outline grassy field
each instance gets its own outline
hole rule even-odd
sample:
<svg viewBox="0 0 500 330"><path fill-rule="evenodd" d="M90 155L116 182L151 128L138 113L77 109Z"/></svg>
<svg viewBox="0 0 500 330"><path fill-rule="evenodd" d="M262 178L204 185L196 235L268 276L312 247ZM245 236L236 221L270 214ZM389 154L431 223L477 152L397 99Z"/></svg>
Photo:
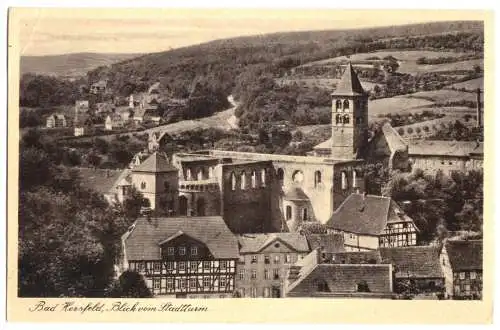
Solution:
<svg viewBox="0 0 500 330"><path fill-rule="evenodd" d="M319 78L280 78L275 80L279 84L284 84L286 85L296 83L300 86L304 86L308 88L318 87L319 88L329 89L333 90L334 84L338 83L341 79ZM373 83L364 81L360 81L365 91L369 91L376 85Z"/></svg>
<svg viewBox="0 0 500 330"><path fill-rule="evenodd" d="M471 92L465 92L446 89L441 90L427 91L414 93L409 95L405 95L396 97L397 98L408 98L425 100L430 101L434 103L445 103L449 101L462 101L460 100L475 102L476 100L476 94Z"/></svg>
<svg viewBox="0 0 500 330"><path fill-rule="evenodd" d="M484 89L484 78L483 77L479 78L478 78L459 83L453 84L449 86L445 87L448 89L465 89L466 91L470 91L472 92L479 88L482 90Z"/></svg>

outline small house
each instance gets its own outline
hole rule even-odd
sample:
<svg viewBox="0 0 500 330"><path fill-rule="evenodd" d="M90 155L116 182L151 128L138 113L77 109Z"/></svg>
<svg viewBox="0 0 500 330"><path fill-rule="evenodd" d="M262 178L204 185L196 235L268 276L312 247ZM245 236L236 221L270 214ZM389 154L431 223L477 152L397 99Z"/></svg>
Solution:
<svg viewBox="0 0 500 330"><path fill-rule="evenodd" d="M47 118L46 125L47 128L53 128L66 127L67 125L66 119L64 115L62 114L52 114Z"/></svg>

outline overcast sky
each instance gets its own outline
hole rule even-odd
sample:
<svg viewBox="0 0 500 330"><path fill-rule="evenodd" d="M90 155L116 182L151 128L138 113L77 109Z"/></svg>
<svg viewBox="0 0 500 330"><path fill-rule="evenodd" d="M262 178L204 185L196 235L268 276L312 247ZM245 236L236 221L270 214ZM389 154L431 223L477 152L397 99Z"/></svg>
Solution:
<svg viewBox="0 0 500 330"><path fill-rule="evenodd" d="M329 10L315 11L253 11L249 10L201 11L181 11L163 10L147 11L135 10L126 12L106 11L91 14L83 10L68 12L53 12L45 10L32 13L29 18L23 19L20 34L21 55L39 55L84 52L128 53L145 53L161 51L223 38L286 31L341 29L395 25L429 21L426 17L415 15L400 15L384 19L372 12L356 12L355 16ZM124 19L125 13L135 17Z"/></svg>

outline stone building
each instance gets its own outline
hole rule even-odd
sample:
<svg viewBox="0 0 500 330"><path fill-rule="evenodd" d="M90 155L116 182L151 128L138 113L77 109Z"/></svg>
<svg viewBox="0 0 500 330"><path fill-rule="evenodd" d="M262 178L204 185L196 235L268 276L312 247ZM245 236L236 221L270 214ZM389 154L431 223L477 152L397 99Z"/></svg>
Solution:
<svg viewBox="0 0 500 330"><path fill-rule="evenodd" d="M46 121L46 127L49 128L60 128L65 127L67 126L67 122L65 116L62 114L53 114L49 116Z"/></svg>

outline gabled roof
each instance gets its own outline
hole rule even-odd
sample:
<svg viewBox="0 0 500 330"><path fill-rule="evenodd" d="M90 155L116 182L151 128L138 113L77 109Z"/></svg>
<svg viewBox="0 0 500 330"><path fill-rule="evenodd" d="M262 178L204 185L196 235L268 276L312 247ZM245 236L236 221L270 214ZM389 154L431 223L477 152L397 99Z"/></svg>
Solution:
<svg viewBox="0 0 500 330"><path fill-rule="evenodd" d="M83 186L98 192L104 194L108 193L112 188L117 180L121 179L124 171L110 170L99 169L85 168L79 168L78 171L81 177Z"/></svg>
<svg viewBox="0 0 500 330"><path fill-rule="evenodd" d="M344 246L344 240L342 234L307 234L306 237L311 251L321 247L325 253L335 253L345 251Z"/></svg>
<svg viewBox="0 0 500 330"><path fill-rule="evenodd" d="M176 172L179 170L172 165L171 165L166 157L163 153L155 152L139 165L132 169L133 172L148 172L153 173L172 172Z"/></svg>
<svg viewBox="0 0 500 330"><path fill-rule="evenodd" d="M386 122L381 128L381 132L385 138L386 142L392 154L393 153L397 151L403 151L403 152L408 150L408 147L406 143L399 134L390 124L391 123Z"/></svg>
<svg viewBox="0 0 500 330"><path fill-rule="evenodd" d="M135 223L135 227L124 241L124 243L128 260L154 260L161 259L161 252L160 243L182 231L182 233L191 237L205 244L214 258L227 259L235 259L239 257L238 248L238 242L235 236L231 232L224 221L221 216L211 216L209 217L183 217L161 218L139 218Z"/></svg>
<svg viewBox="0 0 500 330"><path fill-rule="evenodd" d="M354 70L351 63L349 62L346 68L340 81L337 85L336 90L331 95L344 96L352 96L367 95L363 88L359 80L357 75Z"/></svg>
<svg viewBox="0 0 500 330"><path fill-rule="evenodd" d="M307 201L309 200L308 196L304 193L302 189L298 187L293 187L291 188L285 192L284 197L285 200L292 201Z"/></svg>
<svg viewBox="0 0 500 330"><path fill-rule="evenodd" d="M395 202L388 197L371 195L351 194L339 207L334 213L326 225L331 228L357 234L376 235L382 234L388 222L407 222L412 220L401 211Z"/></svg>
<svg viewBox="0 0 500 330"><path fill-rule="evenodd" d="M431 140L422 140L418 141L410 142L408 151L409 155L440 156L445 156L466 157L472 154L479 155L483 155L483 142L467 141L453 141Z"/></svg>
<svg viewBox="0 0 500 330"><path fill-rule="evenodd" d="M475 270L483 270L482 260L483 262L483 244L482 240L448 240L445 245L448 256L451 266L454 271Z"/></svg>
<svg viewBox="0 0 500 330"><path fill-rule="evenodd" d="M389 263L393 264L395 272L395 276L405 278L409 277L416 278L440 278L444 277L439 257L439 248L435 246L413 246L411 247L404 247L382 248L379 249L383 263Z"/></svg>
<svg viewBox="0 0 500 330"><path fill-rule="evenodd" d="M324 141L313 147L313 149L326 149L330 150L332 146L332 139L331 136L328 140Z"/></svg>
<svg viewBox="0 0 500 330"><path fill-rule="evenodd" d="M240 245L240 253L260 253L264 249L271 244L275 242L280 242L282 243L292 250L298 252L310 252L306 238L306 237L298 233L273 233L271 234L245 234L238 236L238 240Z"/></svg>

